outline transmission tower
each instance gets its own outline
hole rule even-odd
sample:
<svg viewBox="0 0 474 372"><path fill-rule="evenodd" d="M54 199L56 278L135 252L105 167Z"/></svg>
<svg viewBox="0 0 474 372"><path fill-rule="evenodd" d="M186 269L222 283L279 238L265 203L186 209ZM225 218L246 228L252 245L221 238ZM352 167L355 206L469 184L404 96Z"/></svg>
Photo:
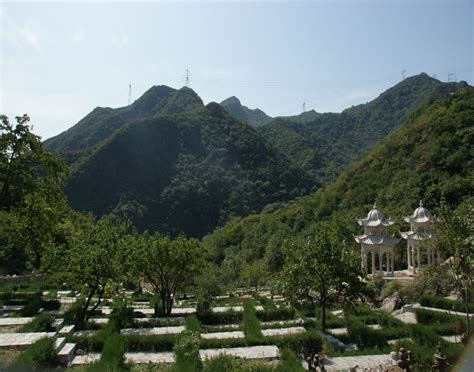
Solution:
<svg viewBox="0 0 474 372"><path fill-rule="evenodd" d="M185 86L189 88L190 86L190 82L191 76L188 69L186 69L185 82Z"/></svg>
<svg viewBox="0 0 474 372"><path fill-rule="evenodd" d="M131 103L131 90L132 88L130 83L129 86L129 90L128 101L128 105L132 104Z"/></svg>
<svg viewBox="0 0 474 372"><path fill-rule="evenodd" d="M303 107L303 112L307 111L306 110L305 108L306 104L304 101L302 105Z"/></svg>
<svg viewBox="0 0 474 372"><path fill-rule="evenodd" d="M456 75L456 73L454 72L448 72L448 82L453 82L453 81L455 82L457 80Z"/></svg>
<svg viewBox="0 0 474 372"><path fill-rule="evenodd" d="M402 79L405 79L406 75L406 69L404 69L401 71Z"/></svg>

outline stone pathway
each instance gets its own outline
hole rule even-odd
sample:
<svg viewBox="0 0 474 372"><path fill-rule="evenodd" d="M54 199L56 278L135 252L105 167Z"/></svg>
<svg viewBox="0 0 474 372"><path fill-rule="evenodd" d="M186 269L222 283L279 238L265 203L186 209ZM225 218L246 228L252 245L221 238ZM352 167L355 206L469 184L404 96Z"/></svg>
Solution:
<svg viewBox="0 0 474 372"><path fill-rule="evenodd" d="M33 333L0 333L0 347L17 347L28 346L32 344L38 340L42 338L48 337L52 337L56 336L56 332L37 332Z"/></svg>
<svg viewBox="0 0 474 372"><path fill-rule="evenodd" d="M184 331L186 327L182 326L175 326L173 327L164 327L142 328L134 328L122 329L121 332L122 335L155 335L174 334L178 334Z"/></svg>
<svg viewBox="0 0 474 372"><path fill-rule="evenodd" d="M381 365L383 366L390 363L390 355L372 355L362 356L340 357L331 358L324 361L324 365L328 371L347 371L351 368L357 366L361 368L376 368Z"/></svg>

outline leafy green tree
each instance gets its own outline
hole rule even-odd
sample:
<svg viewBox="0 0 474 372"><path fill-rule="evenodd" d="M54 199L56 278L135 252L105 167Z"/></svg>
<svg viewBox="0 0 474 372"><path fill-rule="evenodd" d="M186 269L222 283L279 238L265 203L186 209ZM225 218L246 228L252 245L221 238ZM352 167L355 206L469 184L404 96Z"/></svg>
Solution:
<svg viewBox="0 0 474 372"><path fill-rule="evenodd" d="M354 249L344 242L344 238L335 222L321 223L307 239L301 239L288 243L285 250L286 256L285 264L281 274L281 279L284 290L288 295L307 300L314 304L316 299L322 309L322 315L321 324L324 332L326 328L326 309L332 303L350 304L354 300L363 296L366 292L365 284L362 280L363 276L359 259Z"/></svg>
<svg viewBox="0 0 474 372"><path fill-rule="evenodd" d="M61 184L67 174L67 170L62 160L55 155L46 151L43 147L39 137L33 134L29 123L30 118L26 115L16 117L17 125L11 124L6 116L0 115L0 134L0 258L16 262L19 267L24 267L26 254L35 268L40 266L41 255L46 246L53 244L52 237L56 225L63 217L67 206L65 198L61 190Z"/></svg>
<svg viewBox="0 0 474 372"><path fill-rule="evenodd" d="M161 309L155 303L155 314L161 313L167 315L171 314L173 304L176 294L189 288L193 285L194 278L200 274L205 266L205 252L195 239L186 239L182 234L175 239L165 236L161 236L157 233L153 235L146 233L138 237L133 254L129 256L130 262L134 265L136 274L142 276L145 282L149 284L160 297Z"/></svg>
<svg viewBox="0 0 474 372"><path fill-rule="evenodd" d="M63 234L64 242L47 250L43 258L42 270L47 277L58 284L65 284L70 288L81 290L85 300L81 305L77 315L77 324L82 327L102 301L104 294L112 294L117 290L120 283L127 279L127 271L124 262L130 248L127 237L128 224L114 225L107 219L102 219L95 222L91 216L75 214L72 221L65 226ZM93 297L97 297L95 304L90 308Z"/></svg>
<svg viewBox="0 0 474 372"><path fill-rule="evenodd" d="M436 238L434 241L435 246L442 252L450 258L450 264L453 274L454 283L464 302L466 314L466 342L472 332L470 323L469 304L473 295L474 273L474 218L472 205L463 205L456 209L452 209L447 205L446 201L442 199L435 224Z"/></svg>
<svg viewBox="0 0 474 372"><path fill-rule="evenodd" d="M250 285L254 287L256 292L258 292L258 286L264 279L267 275L267 272L265 268L265 264L263 260L257 260L252 262L248 263L244 266L242 274L242 278L247 281Z"/></svg>

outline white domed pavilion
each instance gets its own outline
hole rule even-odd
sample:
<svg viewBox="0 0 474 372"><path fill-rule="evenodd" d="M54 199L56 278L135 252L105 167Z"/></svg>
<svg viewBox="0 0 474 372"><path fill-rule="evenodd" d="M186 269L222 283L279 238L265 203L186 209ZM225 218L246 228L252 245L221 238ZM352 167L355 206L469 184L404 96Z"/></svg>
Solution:
<svg viewBox="0 0 474 372"><path fill-rule="evenodd" d="M432 234L430 230L434 219L429 211L424 207L421 199L419 206L414 212L413 215L404 217L403 218L406 222L410 224L410 231L401 232L402 237L407 240L408 269L416 273L424 263L430 265L439 264L441 259L439 252L435 252L427 242L432 239Z"/></svg>
<svg viewBox="0 0 474 372"><path fill-rule="evenodd" d="M389 235L389 227L394 224L394 221L385 218L383 213L378 209L375 202L373 208L368 214L366 218L358 219L359 225L364 227L364 235L356 236L355 239L361 246L362 269L368 270L367 264L369 253L371 256L371 273L384 272L384 254L385 256L385 272L389 275L394 275L394 253L393 251L394 245L398 243L400 239Z"/></svg>

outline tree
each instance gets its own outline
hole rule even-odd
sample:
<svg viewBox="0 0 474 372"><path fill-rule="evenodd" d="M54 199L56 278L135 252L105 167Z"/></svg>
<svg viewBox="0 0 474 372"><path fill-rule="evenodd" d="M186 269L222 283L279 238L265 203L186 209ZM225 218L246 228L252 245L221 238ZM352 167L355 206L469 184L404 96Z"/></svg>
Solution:
<svg viewBox="0 0 474 372"><path fill-rule="evenodd" d="M472 298L473 293L474 275L474 239L473 232L474 222L473 209L471 205L462 205L455 210L449 207L444 199L442 199L437 214L437 219L435 223L435 238L434 243L437 249L452 259L449 260L452 271L455 285L462 298L466 311L466 331L465 335L467 341L472 332L470 325L469 304Z"/></svg>
<svg viewBox="0 0 474 372"><path fill-rule="evenodd" d="M264 279L267 274L263 260L257 260L252 262L248 263L243 267L242 278L247 281L250 285L254 286L256 292L258 292L258 286Z"/></svg>
<svg viewBox="0 0 474 372"><path fill-rule="evenodd" d="M72 219L68 221L62 226L64 242L47 250L43 258L42 270L47 277L58 284L65 284L70 288L81 290L85 300L77 315L77 324L82 327L102 301L103 296L108 292L112 293L117 290L121 282L127 279L127 271L124 263L130 248L127 235L128 224L113 225L107 218L95 222L90 215L73 214ZM98 298L92 309L88 309L94 296Z"/></svg>
<svg viewBox="0 0 474 372"><path fill-rule="evenodd" d="M153 235L144 232L137 240L136 248L133 253L129 258L134 266L136 275L142 275L145 282L149 283L153 289L160 297L161 309L158 309L158 304L155 304L155 314L161 313L167 315L171 314L173 304L177 292L184 291L190 287L193 283L194 278L201 273L205 265L204 255L204 251L196 239L186 239L182 234L175 239L165 236L161 236L157 233Z"/></svg>
<svg viewBox="0 0 474 372"><path fill-rule="evenodd" d="M365 284L362 280L363 276L360 263L355 252L342 238L342 232L335 221L319 223L307 240L300 239L289 242L285 248L285 264L281 275L284 291L290 296L295 296L300 299L309 300L313 305L316 299L322 308L322 315L321 324L324 332L326 329L326 309L332 303L337 302L345 304L350 303L357 298L362 297L366 292Z"/></svg>
<svg viewBox="0 0 474 372"><path fill-rule="evenodd" d="M61 159L55 155L44 150L40 138L32 133L27 115L16 117L17 123L14 127L5 115L0 115L0 215L1 219L0 228L0 259L17 262L17 268L24 268L27 254L33 267L39 267L42 253L46 246L51 244L55 226L61 221L67 208L67 204L60 185L68 172Z"/></svg>

